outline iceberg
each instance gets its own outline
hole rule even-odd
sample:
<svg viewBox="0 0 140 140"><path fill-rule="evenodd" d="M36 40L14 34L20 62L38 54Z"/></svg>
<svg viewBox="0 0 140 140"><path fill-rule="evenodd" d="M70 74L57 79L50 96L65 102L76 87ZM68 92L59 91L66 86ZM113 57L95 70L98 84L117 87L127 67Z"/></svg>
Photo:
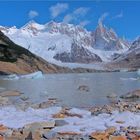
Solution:
<svg viewBox="0 0 140 140"><path fill-rule="evenodd" d="M30 74L25 75L21 75L19 76L20 78L31 79L35 79L42 78L43 77L43 73L41 71L37 71L39 72L35 72Z"/></svg>
<svg viewBox="0 0 140 140"><path fill-rule="evenodd" d="M11 74L13 75L9 75L5 77L4 76L4 80L18 80L20 78L15 74Z"/></svg>
<svg viewBox="0 0 140 140"><path fill-rule="evenodd" d="M18 75L14 74L10 75L4 77L4 80L13 80L26 79L34 79L43 78L43 73L41 71L37 71L39 72L36 72L24 75Z"/></svg>

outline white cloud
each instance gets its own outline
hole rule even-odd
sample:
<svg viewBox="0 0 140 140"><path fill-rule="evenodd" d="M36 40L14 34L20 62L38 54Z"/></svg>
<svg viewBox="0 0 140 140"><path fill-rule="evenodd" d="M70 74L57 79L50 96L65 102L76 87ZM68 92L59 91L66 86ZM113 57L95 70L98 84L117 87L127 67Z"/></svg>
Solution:
<svg viewBox="0 0 140 140"><path fill-rule="evenodd" d="M119 14L115 15L112 19L122 18L123 16L123 12L122 10Z"/></svg>
<svg viewBox="0 0 140 140"><path fill-rule="evenodd" d="M85 16L89 10L89 8L81 7L77 9L72 13L75 15L77 15L80 16L78 15Z"/></svg>
<svg viewBox="0 0 140 140"><path fill-rule="evenodd" d="M86 20L82 21L78 24L84 27L85 26L89 24L91 22L89 20Z"/></svg>
<svg viewBox="0 0 140 140"><path fill-rule="evenodd" d="M88 14L89 8L83 7L79 7L81 8L78 8L71 13L66 15L63 20L63 22L68 23L74 21L76 21L80 19L80 17L82 17L86 16L87 12Z"/></svg>
<svg viewBox="0 0 140 140"><path fill-rule="evenodd" d="M64 17L63 22L68 23L74 19L74 18L72 14L68 14Z"/></svg>
<svg viewBox="0 0 140 140"><path fill-rule="evenodd" d="M33 10L29 11L28 15L30 19L32 19L38 16L40 14L36 11Z"/></svg>
<svg viewBox="0 0 140 140"><path fill-rule="evenodd" d="M69 7L70 6L66 3L58 3L55 5L51 6L49 10L50 10L52 18L56 18L57 16L66 11Z"/></svg>
<svg viewBox="0 0 140 140"><path fill-rule="evenodd" d="M110 13L106 12L104 13L103 13L99 19L99 21L97 22L102 23L109 14Z"/></svg>

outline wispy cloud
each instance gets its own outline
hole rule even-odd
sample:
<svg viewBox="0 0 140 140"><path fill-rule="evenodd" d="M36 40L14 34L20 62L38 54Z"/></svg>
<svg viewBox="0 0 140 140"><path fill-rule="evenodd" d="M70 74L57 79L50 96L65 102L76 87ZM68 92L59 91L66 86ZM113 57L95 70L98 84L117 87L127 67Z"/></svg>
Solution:
<svg viewBox="0 0 140 140"><path fill-rule="evenodd" d="M89 8L85 7L79 7L81 8L77 8L73 13L75 15L81 16L85 16L89 10Z"/></svg>
<svg viewBox="0 0 140 140"><path fill-rule="evenodd" d="M106 12L102 14L98 21L100 23L102 23L109 14L110 13Z"/></svg>
<svg viewBox="0 0 140 140"><path fill-rule="evenodd" d="M70 6L66 3L57 3L57 4L52 6L49 8L52 18L55 18L60 15L60 14L65 12L69 7Z"/></svg>
<svg viewBox="0 0 140 140"><path fill-rule="evenodd" d="M124 18L123 17L123 12L122 10L119 14L115 15L112 19Z"/></svg>
<svg viewBox="0 0 140 140"><path fill-rule="evenodd" d="M68 14L64 17L63 22L68 23L76 18L71 14Z"/></svg>
<svg viewBox="0 0 140 140"><path fill-rule="evenodd" d="M86 20L82 21L78 24L84 27L85 26L89 24L91 22L89 20Z"/></svg>
<svg viewBox="0 0 140 140"><path fill-rule="evenodd" d="M80 7L78 8L71 13L68 14L64 17L63 22L68 23L70 22L77 21L82 17L86 16L89 10L89 8L85 7Z"/></svg>
<svg viewBox="0 0 140 140"><path fill-rule="evenodd" d="M40 14L36 11L32 10L30 10L28 14L28 16L31 20L32 19L38 16Z"/></svg>

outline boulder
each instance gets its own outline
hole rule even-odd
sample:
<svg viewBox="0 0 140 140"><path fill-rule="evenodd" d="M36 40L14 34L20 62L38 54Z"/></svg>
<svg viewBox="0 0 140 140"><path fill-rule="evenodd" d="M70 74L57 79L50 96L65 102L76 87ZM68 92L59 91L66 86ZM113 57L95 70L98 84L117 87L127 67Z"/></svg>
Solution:
<svg viewBox="0 0 140 140"><path fill-rule="evenodd" d="M139 89L132 91L127 93L127 94L120 96L121 98L126 99L136 99L140 98L140 89Z"/></svg>
<svg viewBox="0 0 140 140"><path fill-rule="evenodd" d="M29 99L29 97L25 95L23 95L19 98L24 101L25 101Z"/></svg>
<svg viewBox="0 0 140 140"><path fill-rule="evenodd" d="M124 136L111 136L110 135L109 140L126 140L128 139Z"/></svg>
<svg viewBox="0 0 140 140"><path fill-rule="evenodd" d="M91 139L92 138L96 140L108 140L109 134L105 132L95 132L91 133L90 137L91 135Z"/></svg>
<svg viewBox="0 0 140 140"><path fill-rule="evenodd" d="M6 97L1 97L0 95L0 105L5 105L9 104L9 99Z"/></svg>
<svg viewBox="0 0 140 140"><path fill-rule="evenodd" d="M18 91L14 90L9 90L11 91L4 91L0 93L1 98L2 97L15 96L20 96L22 94Z"/></svg>
<svg viewBox="0 0 140 140"><path fill-rule="evenodd" d="M55 120L55 126L63 126L69 124L64 120Z"/></svg>
<svg viewBox="0 0 140 140"><path fill-rule="evenodd" d="M43 122L36 122L29 124L25 125L24 128L25 129L33 131L34 130L40 129L44 129L45 127L45 129L49 128L47 129L52 128L54 128L55 124L55 122L53 121L48 121L50 122L45 121Z"/></svg>
<svg viewBox="0 0 140 140"><path fill-rule="evenodd" d="M89 88L87 85L80 85L78 88L78 90L82 91L89 92L90 89Z"/></svg>
<svg viewBox="0 0 140 140"><path fill-rule="evenodd" d="M118 96L114 93L110 93L112 94L107 95L107 98L116 98Z"/></svg>

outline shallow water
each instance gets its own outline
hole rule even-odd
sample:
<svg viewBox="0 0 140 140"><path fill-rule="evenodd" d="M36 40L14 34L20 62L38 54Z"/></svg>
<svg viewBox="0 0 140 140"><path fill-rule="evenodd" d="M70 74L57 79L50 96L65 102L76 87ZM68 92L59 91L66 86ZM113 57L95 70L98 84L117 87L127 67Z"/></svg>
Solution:
<svg viewBox="0 0 140 140"><path fill-rule="evenodd" d="M0 81L0 87L5 88L9 90L18 90L22 92L27 96L29 96L29 100L33 102L39 102L47 100L49 98L56 98L61 102L57 103L60 105L64 105L73 107L89 107L95 105L101 105L106 104L110 102L108 98L106 96L113 93L117 94L118 96L126 93L129 91L140 88L140 80L135 79L138 77L138 76L136 72L114 72L110 73L95 73L73 74L48 74L43 77L43 78L34 79L30 79L8 80L4 80L1 76ZM89 92L83 91L79 91L78 88L81 85L85 85L89 87Z"/></svg>

